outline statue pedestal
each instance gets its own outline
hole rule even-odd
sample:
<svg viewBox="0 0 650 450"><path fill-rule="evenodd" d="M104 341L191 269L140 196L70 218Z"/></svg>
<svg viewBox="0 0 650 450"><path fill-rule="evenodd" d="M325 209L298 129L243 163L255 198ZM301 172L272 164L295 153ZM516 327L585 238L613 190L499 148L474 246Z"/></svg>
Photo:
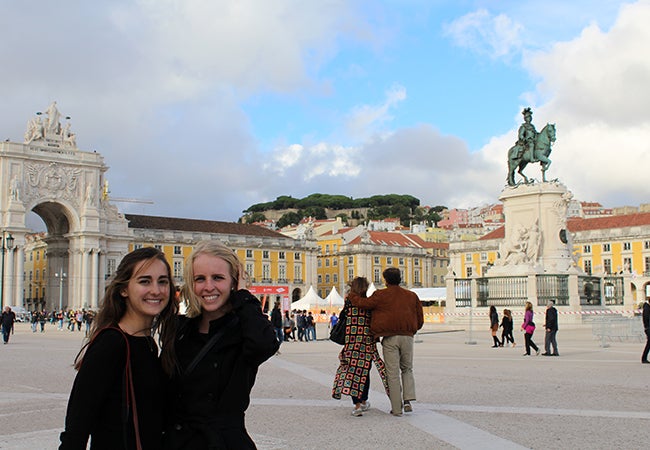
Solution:
<svg viewBox="0 0 650 450"><path fill-rule="evenodd" d="M566 274L575 271L569 234L566 228L567 209L572 195L564 185L558 182L544 182L504 188L499 198L504 204L505 228L505 238L499 250L499 257L492 268L488 270L488 276L519 275L538 273Z"/></svg>

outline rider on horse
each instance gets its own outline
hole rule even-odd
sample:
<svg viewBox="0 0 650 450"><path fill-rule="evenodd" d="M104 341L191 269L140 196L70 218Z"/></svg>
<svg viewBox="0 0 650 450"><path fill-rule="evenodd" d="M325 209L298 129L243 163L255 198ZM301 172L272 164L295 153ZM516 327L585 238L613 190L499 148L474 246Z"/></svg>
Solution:
<svg viewBox="0 0 650 450"><path fill-rule="evenodd" d="M532 122L532 111L530 107L527 107L521 112L524 117L524 123L519 127L518 136L518 143L519 147L518 158L525 158L524 153L528 152L529 157L527 159L531 162L536 162L534 148L535 150L535 142L538 134Z"/></svg>

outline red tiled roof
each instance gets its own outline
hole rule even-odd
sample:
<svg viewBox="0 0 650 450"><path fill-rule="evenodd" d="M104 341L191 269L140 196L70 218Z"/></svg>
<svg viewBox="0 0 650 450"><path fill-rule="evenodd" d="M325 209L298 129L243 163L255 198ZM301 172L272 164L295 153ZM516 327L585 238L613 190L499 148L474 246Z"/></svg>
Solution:
<svg viewBox="0 0 650 450"><path fill-rule="evenodd" d="M650 213L635 213L633 214L621 215L592 218L570 218L567 222L567 227L571 232L604 229L622 228L645 225L650 225Z"/></svg>
<svg viewBox="0 0 650 450"><path fill-rule="evenodd" d="M502 226L486 234L478 239L479 240L503 239L505 236L505 226Z"/></svg>
<svg viewBox="0 0 650 450"><path fill-rule="evenodd" d="M586 231L604 229L613 229L646 225L650 225L650 212L648 213L640 213L592 218L569 218L567 221L567 227L570 232ZM505 235L505 226L503 226L481 237L479 240L504 239Z"/></svg>
<svg viewBox="0 0 650 450"><path fill-rule="evenodd" d="M228 222L193 219L161 217L129 214L125 214L129 228L168 230L225 234L281 238L291 239L280 233L261 226Z"/></svg>
<svg viewBox="0 0 650 450"><path fill-rule="evenodd" d="M431 248L429 243L425 241L418 236L413 234L408 234L396 232L372 231L368 231L372 243L378 245L383 245L407 247L426 248ZM361 242L363 236L358 236L349 243L352 244L357 244Z"/></svg>

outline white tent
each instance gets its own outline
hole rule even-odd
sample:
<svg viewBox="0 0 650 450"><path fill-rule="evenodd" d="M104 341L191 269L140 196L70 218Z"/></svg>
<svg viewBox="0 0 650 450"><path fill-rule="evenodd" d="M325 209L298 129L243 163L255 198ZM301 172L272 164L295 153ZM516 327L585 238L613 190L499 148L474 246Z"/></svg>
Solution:
<svg viewBox="0 0 650 450"><path fill-rule="evenodd" d="M290 305L291 310L319 310L324 303L324 299L323 299L317 295L312 285L310 287L306 295L299 300L295 302Z"/></svg>
<svg viewBox="0 0 650 450"><path fill-rule="evenodd" d="M366 292L366 294L368 297L372 295L372 293L376 291L377 289L374 284L372 281Z"/></svg>
<svg viewBox="0 0 650 450"><path fill-rule="evenodd" d="M421 301L438 301L438 302L446 300L446 287L439 287L435 288L414 288L409 290L416 293Z"/></svg>
<svg viewBox="0 0 650 450"><path fill-rule="evenodd" d="M336 309L343 307L344 303L344 298L337 292L336 287L332 287L332 289L328 295L324 300L325 307L338 308Z"/></svg>

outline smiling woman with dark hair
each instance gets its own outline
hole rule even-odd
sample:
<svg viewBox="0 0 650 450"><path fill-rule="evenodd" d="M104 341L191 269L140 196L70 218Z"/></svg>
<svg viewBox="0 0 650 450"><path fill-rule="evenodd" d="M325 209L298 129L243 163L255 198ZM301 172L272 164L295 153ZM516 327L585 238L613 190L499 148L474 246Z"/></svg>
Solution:
<svg viewBox="0 0 650 450"><path fill-rule="evenodd" d="M78 371L70 396L65 419L65 430L61 435L60 449L85 449L90 436L90 449L159 449L162 443L165 370L172 371L174 355L172 346L174 333L173 326L178 309L175 299L170 267L163 253L152 247L136 249L124 257L106 291L96 318L93 322L89 340L75 360L75 367ZM158 348L152 336L156 331L160 333L161 343L167 351L162 363L158 358Z"/></svg>

